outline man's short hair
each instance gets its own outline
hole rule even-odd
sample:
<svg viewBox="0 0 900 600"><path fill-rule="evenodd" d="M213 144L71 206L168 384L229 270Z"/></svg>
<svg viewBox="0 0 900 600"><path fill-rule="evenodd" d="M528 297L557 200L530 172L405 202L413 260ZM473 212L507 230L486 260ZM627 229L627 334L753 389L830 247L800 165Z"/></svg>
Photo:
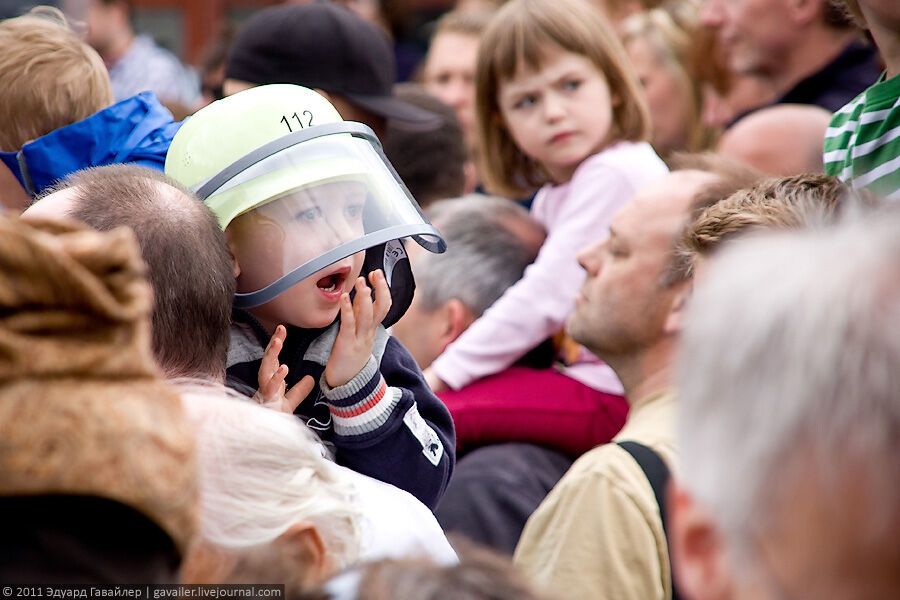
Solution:
<svg viewBox="0 0 900 600"><path fill-rule="evenodd" d="M765 539L773 524L798 517L789 508L814 512L807 521L821 524L815 537L835 564L822 564L818 570L837 585L866 585L871 578L852 569L876 569L881 584L895 579L900 550L896 542L900 529L900 404L897 400L900 371L900 215L886 211L858 222L745 240L724 250L693 297L683 338L679 379L681 468L682 486L713 516L723 533L726 552L740 568L758 567L773 558L760 556L752 540ZM842 588L834 597L888 597L883 594ZM820 556L815 547L809 556Z"/></svg>
<svg viewBox="0 0 900 600"><path fill-rule="evenodd" d="M113 95L107 70L99 55L69 28L62 12L50 7L39 7L26 15L0 22L0 124L0 151L16 151L29 141L86 118L113 103Z"/></svg>
<svg viewBox="0 0 900 600"><path fill-rule="evenodd" d="M834 221L844 205L858 201L857 197L838 178L816 174L804 174L782 178L768 178L751 187L740 190L722 200L704 208L687 227L679 244L679 252L690 265L697 256L708 256L723 243L736 237L762 229L799 229L807 226Z"/></svg>
<svg viewBox="0 0 900 600"><path fill-rule="evenodd" d="M531 218L526 210L510 200L476 194L435 203L427 211L429 218L448 243L448 251L443 254L422 253L415 265L417 284L416 294L424 310L434 310L453 298L459 299L477 317L481 316L506 290L521 278L526 267L534 261L545 236L544 228Z"/></svg>
<svg viewBox="0 0 900 600"><path fill-rule="evenodd" d="M384 146L385 154L422 208L435 201L457 197L464 193L465 181L464 165L467 159L467 152L462 130L453 109L415 84L401 84L395 87L395 97L415 106L429 111L440 117L440 126L425 133L396 126L395 122L389 121Z"/></svg>
<svg viewBox="0 0 900 600"><path fill-rule="evenodd" d="M169 376L197 376L218 377L224 373L229 337L231 308L235 286L232 264L225 237L215 217L203 203L178 183L157 171L132 165L113 165L83 170L72 174L52 190L71 189L76 196L69 215L103 232L121 226L130 227L135 233L148 269L148 278L154 291L155 303L152 314L153 350L158 362Z"/></svg>
<svg viewBox="0 0 900 600"><path fill-rule="evenodd" d="M710 152L698 153L679 153L674 154L670 160L672 171L699 171L715 175L715 180L701 187L695 194L691 204L691 214L688 219L688 224L692 223L703 210L728 197L739 190L755 184L763 176L759 172L737 161ZM691 264L679 247L679 237L673 243L671 260L662 274L662 285L670 286L692 277Z"/></svg>

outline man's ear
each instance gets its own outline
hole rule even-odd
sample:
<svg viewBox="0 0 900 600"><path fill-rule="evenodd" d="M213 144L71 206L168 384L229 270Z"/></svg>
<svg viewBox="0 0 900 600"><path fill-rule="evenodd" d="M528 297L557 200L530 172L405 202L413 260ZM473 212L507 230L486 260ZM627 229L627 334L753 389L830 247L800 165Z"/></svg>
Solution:
<svg viewBox="0 0 900 600"><path fill-rule="evenodd" d="M297 567L297 574L304 584L313 585L325 580L330 576L333 568L323 540L317 528L311 523L301 521L293 525L279 537L277 541L282 553L282 557Z"/></svg>
<svg viewBox="0 0 900 600"><path fill-rule="evenodd" d="M475 319L471 310L459 299L453 298L443 305L441 309L443 321L440 340L441 344L441 353L445 350L447 346L458 338L471 324Z"/></svg>
<svg viewBox="0 0 900 600"><path fill-rule="evenodd" d="M799 25L806 25L817 20L820 21L824 18L823 13L826 9L826 5L827 1L817 0L788 0L787 5L792 22Z"/></svg>
<svg viewBox="0 0 900 600"><path fill-rule="evenodd" d="M226 235L227 245L231 260L232 264L232 268L235 279L238 279L241 273L241 268L236 257L235 244L228 232L226 229Z"/></svg>
<svg viewBox="0 0 900 600"><path fill-rule="evenodd" d="M671 335L679 335L683 327L686 308L694 287L691 280L681 285L674 297L664 326L665 333Z"/></svg>
<svg viewBox="0 0 900 600"><path fill-rule="evenodd" d="M28 208L33 201L21 185L16 177L8 168L4 163L0 162L0 209L5 208L15 212L17 214Z"/></svg>
<svg viewBox="0 0 900 600"><path fill-rule="evenodd" d="M687 491L679 487L673 480L668 490L667 499L669 518L669 548L675 579L682 595L697 600L725 600L733 596L732 575L730 570L723 540L712 518L701 506L697 504Z"/></svg>

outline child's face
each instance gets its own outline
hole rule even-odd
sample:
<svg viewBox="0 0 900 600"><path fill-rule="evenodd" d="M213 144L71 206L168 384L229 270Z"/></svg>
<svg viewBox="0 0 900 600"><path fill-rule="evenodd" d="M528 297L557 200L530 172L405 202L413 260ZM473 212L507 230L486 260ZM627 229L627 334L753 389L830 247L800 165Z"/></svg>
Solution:
<svg viewBox="0 0 900 600"><path fill-rule="evenodd" d="M612 98L606 78L589 58L551 46L547 51L543 65L537 70L520 69L511 79L501 82L497 99L501 114L511 136L521 151L542 165L556 182L567 182L581 162L598 151L609 142L612 123Z"/></svg>
<svg viewBox="0 0 900 600"><path fill-rule="evenodd" d="M318 186L312 190L301 190L281 199L269 203L236 218L227 229L228 238L240 270L237 280L237 292L244 293L258 291L305 263L346 242L364 236L363 213L366 201L365 187L352 183L333 183ZM269 302L250 311L266 325L288 324L304 328L317 328L329 325L338 314L341 294L351 290L362 268L364 251L341 260L302 280Z"/></svg>

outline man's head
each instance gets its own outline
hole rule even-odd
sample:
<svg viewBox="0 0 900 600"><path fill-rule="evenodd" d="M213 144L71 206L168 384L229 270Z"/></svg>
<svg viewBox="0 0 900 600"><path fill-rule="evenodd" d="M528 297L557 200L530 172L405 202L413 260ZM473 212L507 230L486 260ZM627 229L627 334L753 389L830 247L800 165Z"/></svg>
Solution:
<svg viewBox="0 0 900 600"><path fill-rule="evenodd" d="M306 4L287 4L257 11L238 32L226 62L224 93L230 95L252 86L265 84L286 83L304 86L324 93L345 120L358 121L368 125L382 138L388 119L413 129L429 130L439 123L432 114L394 98L391 90L396 80L395 61L388 38L378 27L362 19L349 10L330 2L314 2Z"/></svg>
<svg viewBox="0 0 900 600"><path fill-rule="evenodd" d="M686 283L684 279L671 277L674 243L688 217L695 195L701 187L714 182L715 176L699 171L677 171L641 189L613 218L608 237L600 243L581 252L578 260L587 272L587 278L567 326L568 333L577 341L615 367L616 356L634 357L672 336L673 332L666 330L666 321Z"/></svg>
<svg viewBox="0 0 900 600"><path fill-rule="evenodd" d="M152 315L153 350L158 362L170 377L193 376L218 378L224 375L234 284L232 264L224 236L214 216L195 196L159 172L135 166L116 165L90 169L72 174L24 213L25 218L50 217L65 215L79 220L98 230L105 231L124 226L134 231L140 245L155 299Z"/></svg>
<svg viewBox="0 0 900 600"><path fill-rule="evenodd" d="M679 243L678 251L692 271L705 270L708 260L723 244L741 236L770 229L799 229L818 224L833 222L846 207L859 203L859 199L837 178L821 175L808 174L789 177L763 180L753 186L736 192L730 196L702 210L685 230Z"/></svg>
<svg viewBox="0 0 900 600"><path fill-rule="evenodd" d="M0 123L0 151L17 152L28 142L83 119L112 104L113 98L108 73L100 57L72 31L59 11L43 7L23 16L0 22ZM29 199L18 181L5 165L0 164L0 204L21 210Z"/></svg>
<svg viewBox="0 0 900 600"><path fill-rule="evenodd" d="M677 155L671 160L677 170L642 189L614 216L609 235L596 245L582 251L578 259L587 272L587 278L567 325L569 335L610 364L627 387L636 383L625 370L636 364L647 363L640 371L667 366L674 359L674 343L681 323L677 316L689 290L690 272L676 252L676 243L685 225L698 209L723 199L756 179L756 173L730 161L708 154Z"/></svg>
<svg viewBox="0 0 900 600"><path fill-rule="evenodd" d="M701 16L704 23L717 31L718 37L729 57L731 69L736 73L769 77L784 70L799 48L809 44L811 33L851 30L852 26L848 17L828 0L704 0Z"/></svg>
<svg viewBox="0 0 900 600"><path fill-rule="evenodd" d="M522 208L509 200L472 194L464 198L447 200L433 204L426 213L448 242L448 250L443 254L433 254L422 251L410 253L418 286L413 301L404 317L394 325L392 332L405 346L423 369L429 366L473 321L479 317L513 284L520 279L525 269L536 257L545 236L543 228Z"/></svg>
<svg viewBox="0 0 900 600"><path fill-rule="evenodd" d="M87 0L86 26L87 30L87 42L104 57L120 51L120 40L124 37L130 38L133 34L131 23L131 13L130 0Z"/></svg>
<svg viewBox="0 0 900 600"><path fill-rule="evenodd" d="M900 405L897 401L900 376L900 222L896 213L846 225L741 241L716 258L705 281L695 290L683 338L679 373L681 469L670 532L677 575L684 593L694 599L875 599L896 597L900 588L900 486Z"/></svg>
<svg viewBox="0 0 900 600"><path fill-rule="evenodd" d="M723 134L718 145L718 152L724 156L741 161L769 175L778 176L797 175L803 173L821 173L823 169L822 148L825 133L831 119L831 113L819 106L782 104L761 109L743 118Z"/></svg>
<svg viewBox="0 0 900 600"><path fill-rule="evenodd" d="M182 393L183 403L196 437L200 487L200 531L183 568L182 579L187 583L238 583L272 581L286 584L289 595L319 582L339 569L353 563L360 551L360 512L355 502L355 489L338 475L337 468L324 458L318 441L302 422L292 415L276 412L234 395L224 388L187 386Z"/></svg>

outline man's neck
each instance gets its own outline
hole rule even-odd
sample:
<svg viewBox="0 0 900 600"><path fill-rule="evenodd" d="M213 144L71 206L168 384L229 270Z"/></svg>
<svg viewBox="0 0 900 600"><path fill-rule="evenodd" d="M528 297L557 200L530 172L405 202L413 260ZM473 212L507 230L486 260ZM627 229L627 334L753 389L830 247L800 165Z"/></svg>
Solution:
<svg viewBox="0 0 900 600"><path fill-rule="evenodd" d="M889 27L877 22L872 18L867 15L867 19L870 32L886 65L887 77L889 79L900 74L900 33L894 31Z"/></svg>
<svg viewBox="0 0 900 600"><path fill-rule="evenodd" d="M669 389L672 384L672 371L674 360L675 340L662 340L654 346L642 352L630 356L604 357L607 363L615 372L623 386L629 406L649 396Z"/></svg>
<svg viewBox="0 0 900 600"><path fill-rule="evenodd" d="M812 28L802 43L780 58L780 65L777 71L768 73L767 78L779 97L787 93L802 80L820 71L838 56L858 35L855 30L841 30L824 27Z"/></svg>

